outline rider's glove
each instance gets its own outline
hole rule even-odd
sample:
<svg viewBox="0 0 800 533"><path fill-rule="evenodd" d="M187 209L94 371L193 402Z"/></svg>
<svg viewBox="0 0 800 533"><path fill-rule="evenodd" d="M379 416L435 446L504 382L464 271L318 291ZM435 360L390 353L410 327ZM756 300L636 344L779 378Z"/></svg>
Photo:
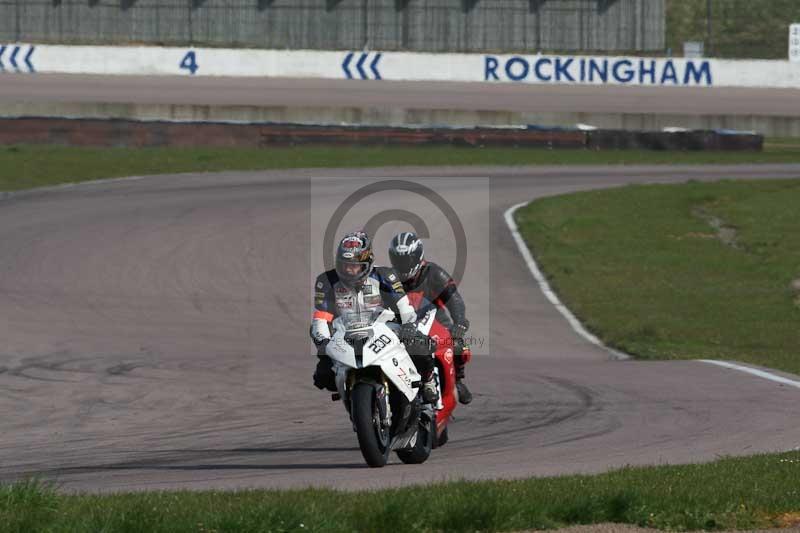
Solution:
<svg viewBox="0 0 800 533"><path fill-rule="evenodd" d="M330 339L325 339L315 343L317 350L317 358L323 358L328 357L326 352L326 348L330 341Z"/></svg>
<svg viewBox="0 0 800 533"><path fill-rule="evenodd" d="M401 325L399 332L399 338L403 341L409 341L415 338L416 334L417 328L415 323L406 323Z"/></svg>
<svg viewBox="0 0 800 533"><path fill-rule="evenodd" d="M466 333L469 326L469 323L465 321L464 323L459 323L454 325L451 329L451 337L454 339L463 339Z"/></svg>

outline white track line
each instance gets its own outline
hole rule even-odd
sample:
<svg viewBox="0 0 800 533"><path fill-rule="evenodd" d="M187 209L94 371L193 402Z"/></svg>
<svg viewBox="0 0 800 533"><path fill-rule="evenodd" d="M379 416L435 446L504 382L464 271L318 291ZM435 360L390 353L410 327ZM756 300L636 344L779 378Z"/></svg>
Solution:
<svg viewBox="0 0 800 533"><path fill-rule="evenodd" d="M506 211L504 215L506 223L509 228L518 248L530 271L545 296L566 319L574 331L589 342L607 351L614 359L623 360L631 359L628 355L614 350L607 346L595 336L586 330L580 322L560 300L549 285L530 252L520 233L514 218L515 211L528 204L524 202L513 206Z"/></svg>
<svg viewBox="0 0 800 533"><path fill-rule="evenodd" d="M800 389L800 381L793 380L761 370L749 367L722 361L701 359L696 361L723 367L746 373L765 379L785 385L791 386Z"/></svg>
<svg viewBox="0 0 800 533"><path fill-rule="evenodd" d="M567 320L573 329L581 336L591 343L608 351L614 359L623 360L630 359L629 355L617 351L605 345L595 336L586 330L578 320L552 290L529 250L520 233L517 225L513 217L516 211L529 203L525 202L513 206L506 211L504 215L506 223L510 230L519 250L529 269L545 296ZM735 370L768 380L800 389L800 381L790 379L762 370L723 361L700 359L695 361Z"/></svg>

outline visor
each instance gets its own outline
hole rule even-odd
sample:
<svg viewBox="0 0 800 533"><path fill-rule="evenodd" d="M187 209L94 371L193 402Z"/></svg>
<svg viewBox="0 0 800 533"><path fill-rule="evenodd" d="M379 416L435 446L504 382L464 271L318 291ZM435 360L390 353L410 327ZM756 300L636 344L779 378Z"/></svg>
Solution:
<svg viewBox="0 0 800 533"><path fill-rule="evenodd" d="M390 258L392 266L397 272L401 274L406 273L410 273L418 264L418 259L410 255L396 255L392 254Z"/></svg>
<svg viewBox="0 0 800 533"><path fill-rule="evenodd" d="M371 265L369 262L349 261L339 259L336 262L336 272L340 278L346 281L358 281L364 278L369 271Z"/></svg>

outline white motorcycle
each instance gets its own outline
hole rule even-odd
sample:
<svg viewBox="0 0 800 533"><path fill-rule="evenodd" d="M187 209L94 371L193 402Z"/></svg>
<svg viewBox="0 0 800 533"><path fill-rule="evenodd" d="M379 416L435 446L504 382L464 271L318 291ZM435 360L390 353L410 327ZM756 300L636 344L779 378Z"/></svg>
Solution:
<svg viewBox="0 0 800 533"><path fill-rule="evenodd" d="M356 312L344 313L333 321L333 336L326 349L328 356L332 359L338 393L333 395L334 400L342 400L349 414L365 461L372 467L381 467L386 464L390 451L395 450L401 461L411 464L423 463L429 456L434 443L436 413L433 405L423 403L419 393L421 378L412 360L395 331L398 325L386 323L394 319L395 314L389 309L379 312Z"/></svg>

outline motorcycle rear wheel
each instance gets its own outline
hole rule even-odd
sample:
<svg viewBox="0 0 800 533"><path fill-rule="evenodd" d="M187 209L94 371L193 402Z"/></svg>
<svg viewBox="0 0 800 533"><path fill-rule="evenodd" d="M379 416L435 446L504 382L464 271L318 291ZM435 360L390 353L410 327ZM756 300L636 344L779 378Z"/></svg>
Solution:
<svg viewBox="0 0 800 533"><path fill-rule="evenodd" d="M441 434L439 436L435 447L440 447L446 444L449 440L448 427L445 427Z"/></svg>
<svg viewBox="0 0 800 533"><path fill-rule="evenodd" d="M418 433L416 442L413 448L397 450L397 454L401 461L406 464L422 464L429 458L434 442L434 434L433 423L429 421L420 420L418 427Z"/></svg>
<svg viewBox="0 0 800 533"><path fill-rule="evenodd" d="M389 428L382 427L379 408L377 403L378 399L375 394L375 388L367 383L357 383L353 389L352 394L352 415L358 439L360 449L365 460L370 467L383 467L387 463L390 447Z"/></svg>

